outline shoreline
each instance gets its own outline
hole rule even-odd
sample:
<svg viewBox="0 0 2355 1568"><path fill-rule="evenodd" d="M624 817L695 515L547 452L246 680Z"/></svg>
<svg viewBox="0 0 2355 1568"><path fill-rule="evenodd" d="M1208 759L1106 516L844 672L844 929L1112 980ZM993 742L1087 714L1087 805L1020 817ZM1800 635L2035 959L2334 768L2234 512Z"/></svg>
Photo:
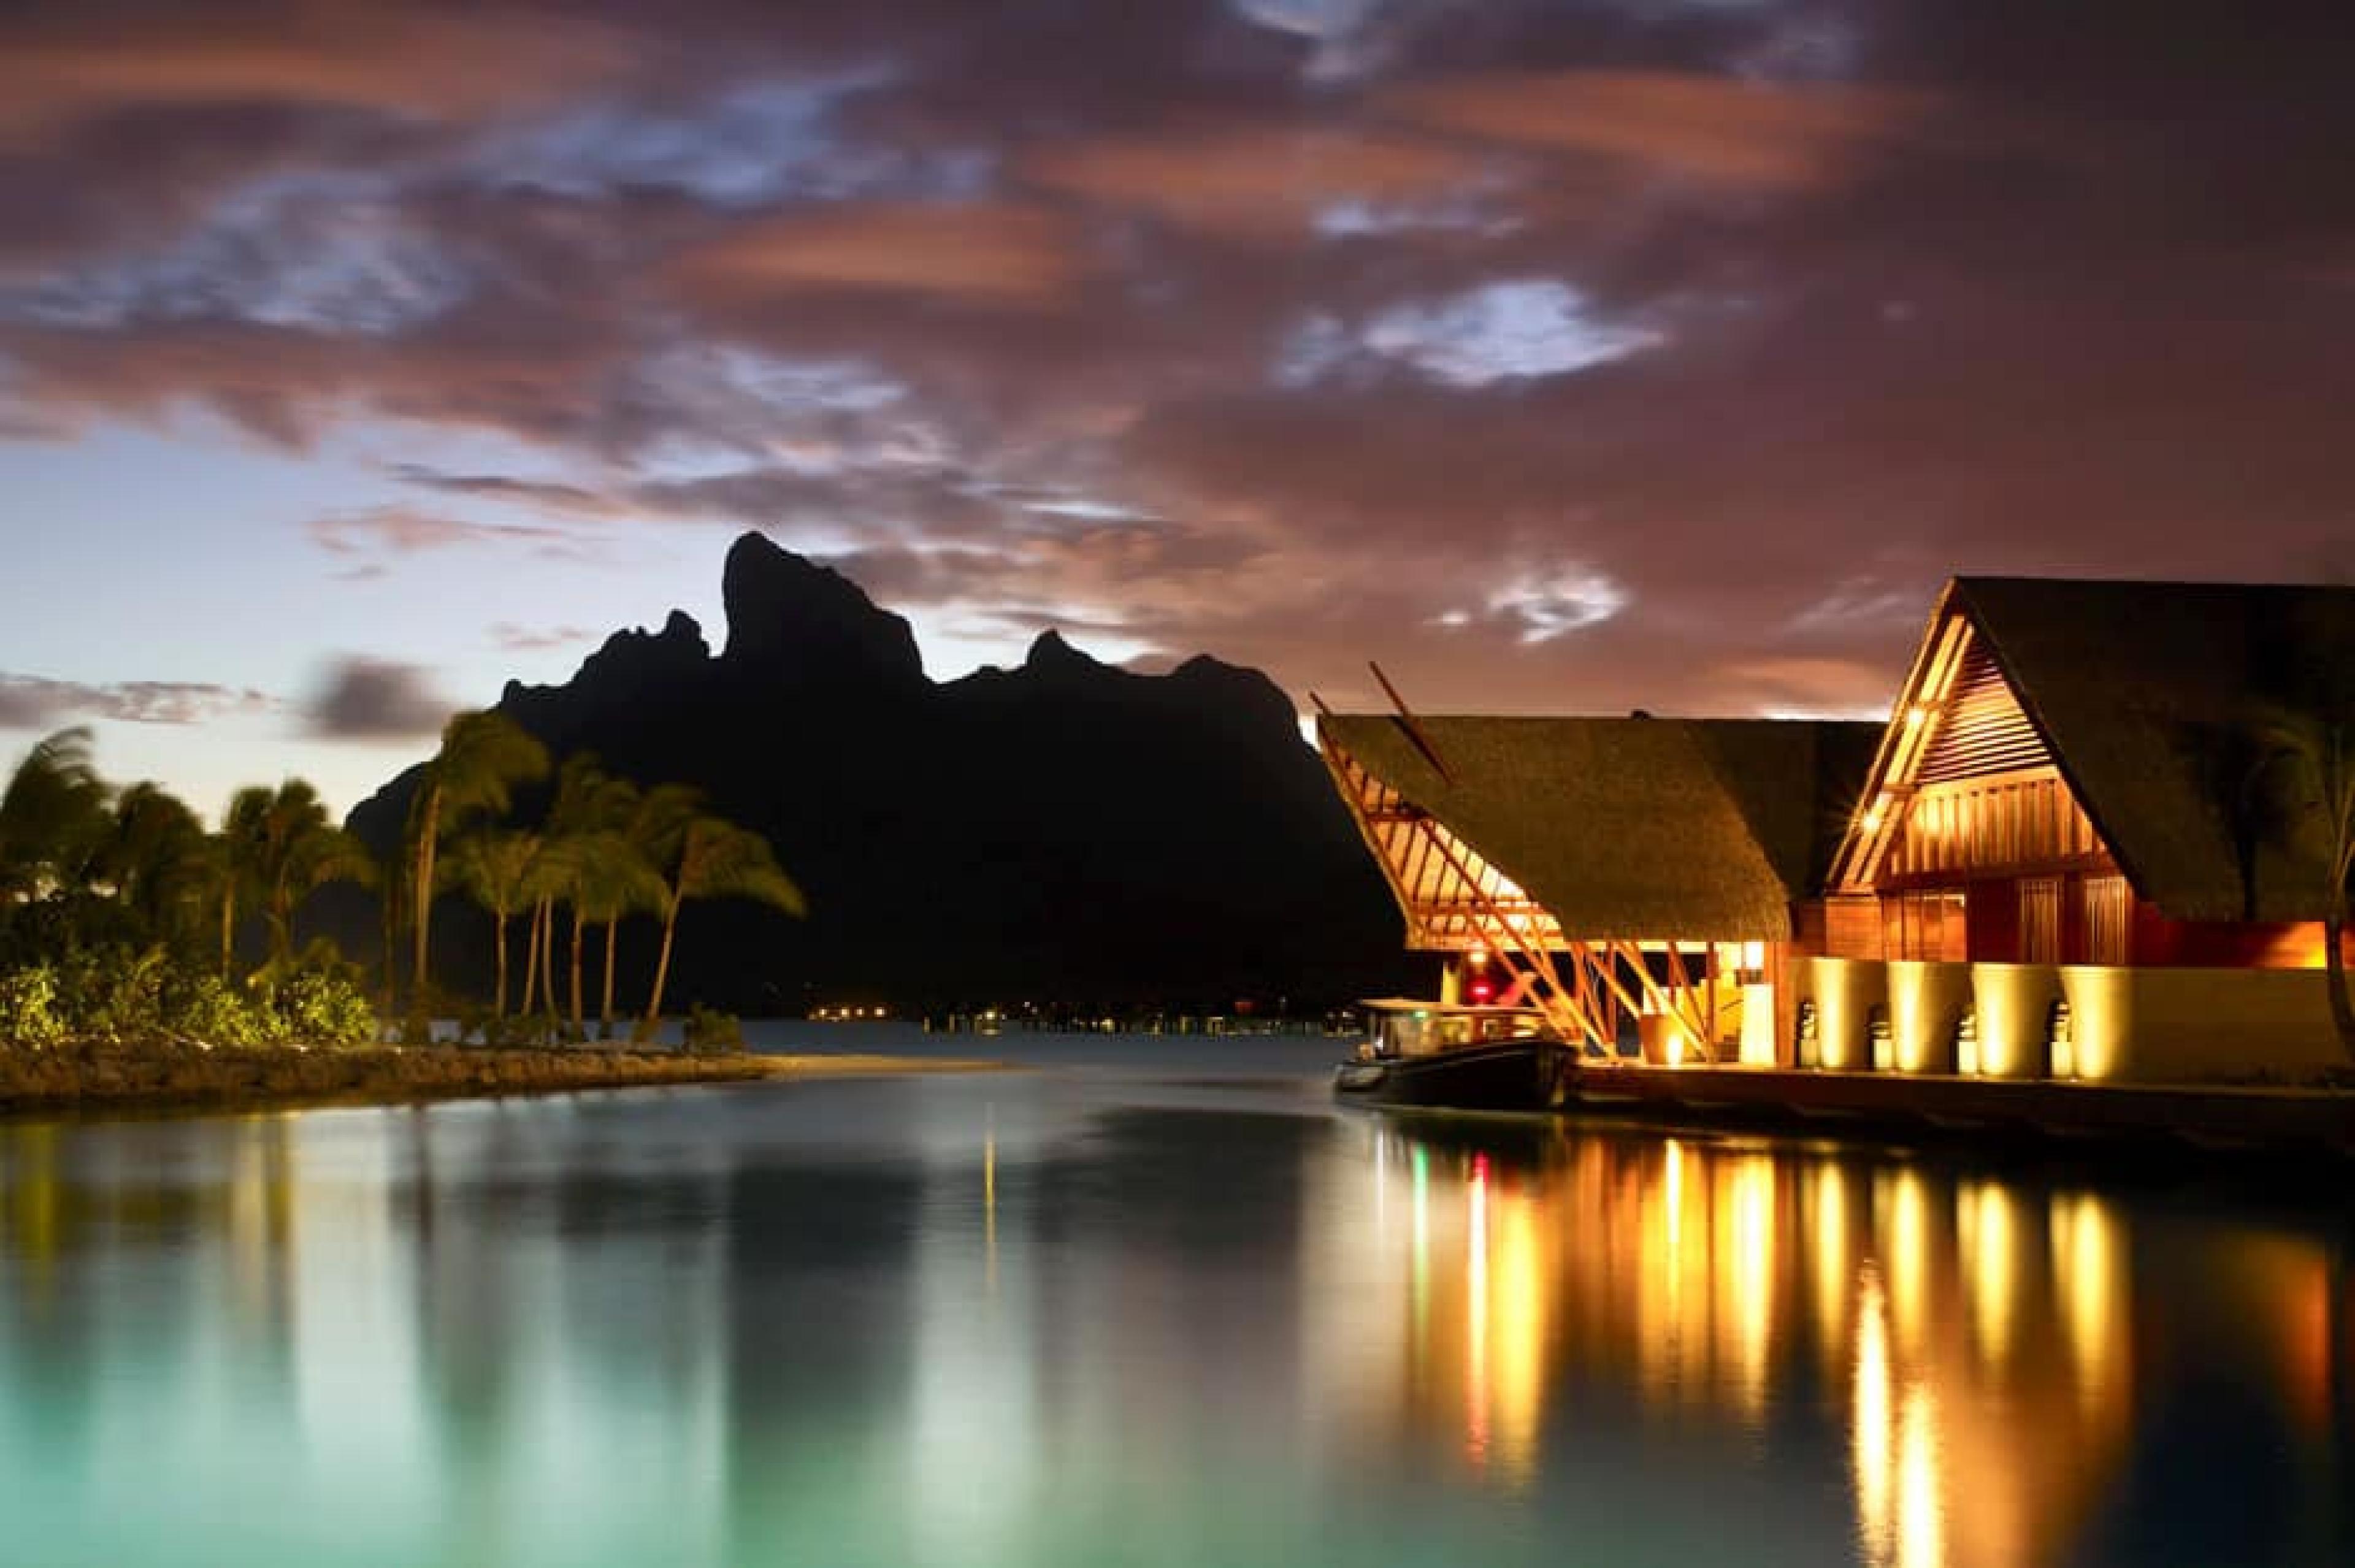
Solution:
<svg viewBox="0 0 2355 1568"><path fill-rule="evenodd" d="M705 1055L594 1046L516 1048L368 1046L360 1048L169 1050L103 1048L25 1053L0 1052L0 1118L13 1120L160 1113L220 1114L333 1106L386 1105L643 1087L1006 1070L1004 1062L880 1055Z"/></svg>

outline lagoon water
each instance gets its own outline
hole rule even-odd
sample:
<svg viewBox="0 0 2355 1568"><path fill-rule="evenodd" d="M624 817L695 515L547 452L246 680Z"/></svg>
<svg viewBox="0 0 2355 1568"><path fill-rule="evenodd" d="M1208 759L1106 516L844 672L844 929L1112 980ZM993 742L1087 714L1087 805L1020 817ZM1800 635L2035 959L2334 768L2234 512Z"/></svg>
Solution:
<svg viewBox="0 0 2355 1568"><path fill-rule="evenodd" d="M776 1042L1006 1056L1032 1070L217 1118L0 1125L0 1564L545 1568L1157 1565L1872 1564L1883 1568L2355 1563L2355 1200L2296 1179L1890 1151L1495 1117L1381 1118L1328 1104L1321 1040L923 1036L836 1029Z"/></svg>

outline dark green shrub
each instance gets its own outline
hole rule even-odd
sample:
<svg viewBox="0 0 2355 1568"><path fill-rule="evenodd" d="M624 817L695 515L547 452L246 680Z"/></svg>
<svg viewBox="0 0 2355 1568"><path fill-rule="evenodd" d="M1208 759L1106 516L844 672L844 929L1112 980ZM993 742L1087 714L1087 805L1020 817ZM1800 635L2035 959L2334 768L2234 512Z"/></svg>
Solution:
<svg viewBox="0 0 2355 1568"><path fill-rule="evenodd" d="M739 1019L733 1015L709 1009L698 1003L692 1006L684 1026L685 1050L693 1054L741 1053L749 1049Z"/></svg>

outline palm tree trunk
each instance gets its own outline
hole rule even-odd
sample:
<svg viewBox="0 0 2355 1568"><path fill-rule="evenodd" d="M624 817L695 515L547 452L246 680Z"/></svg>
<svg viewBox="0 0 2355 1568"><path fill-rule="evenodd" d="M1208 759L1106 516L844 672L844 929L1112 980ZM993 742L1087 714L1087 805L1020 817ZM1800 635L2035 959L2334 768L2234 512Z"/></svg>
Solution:
<svg viewBox="0 0 2355 1568"><path fill-rule="evenodd" d="M527 933L527 965L522 996L518 1007L518 1016L528 1015L532 1010L537 991L539 954L539 906L534 903Z"/></svg>
<svg viewBox="0 0 2355 1568"><path fill-rule="evenodd" d="M602 992L601 1022L602 1032L610 1038L614 1016L614 977L619 915L606 921L603 965L601 978Z"/></svg>
<svg viewBox="0 0 2355 1568"><path fill-rule="evenodd" d="M383 880L383 901L381 915L383 946L381 985L380 1033L392 1028L395 1015L401 891L398 857L390 858Z"/></svg>
<svg viewBox="0 0 2355 1568"><path fill-rule="evenodd" d="M428 983L428 952L441 795L438 784L430 784L417 849L415 883L411 893L414 901L414 947L413 1005L422 1008Z"/></svg>
<svg viewBox="0 0 2355 1568"><path fill-rule="evenodd" d="M570 1006L571 1024L576 1034L585 1035L585 1012L583 1001L583 960L582 950L586 926L585 916L577 901L573 907L570 948Z"/></svg>
<svg viewBox="0 0 2355 1568"><path fill-rule="evenodd" d="M226 981L230 977L233 966L233 941L235 919L235 895L233 888L225 888L222 894L220 926L221 977Z"/></svg>
<svg viewBox="0 0 2355 1568"><path fill-rule="evenodd" d="M649 1031L658 1025L674 943L676 924L682 899L674 895L666 901L664 928L657 963L645 1020Z"/></svg>
<svg viewBox="0 0 2355 1568"><path fill-rule="evenodd" d="M2326 916L2323 922L2325 946L2325 974L2328 988L2331 1015L2343 1054L2355 1061L2355 1001L2350 1000L2342 941L2345 920L2343 909Z"/></svg>
<svg viewBox="0 0 2355 1568"><path fill-rule="evenodd" d="M496 972L493 1019L504 1018L509 970L507 933L507 916L503 910L494 912Z"/></svg>
<svg viewBox="0 0 2355 1568"><path fill-rule="evenodd" d="M293 952L291 899L282 884L272 889L269 918L273 961L282 965L291 960Z"/></svg>
<svg viewBox="0 0 2355 1568"><path fill-rule="evenodd" d="M555 944L556 923L553 895L545 895L539 902L539 924L542 947L542 993L545 1015L549 1021L551 1037L559 1016L559 1006L556 984Z"/></svg>

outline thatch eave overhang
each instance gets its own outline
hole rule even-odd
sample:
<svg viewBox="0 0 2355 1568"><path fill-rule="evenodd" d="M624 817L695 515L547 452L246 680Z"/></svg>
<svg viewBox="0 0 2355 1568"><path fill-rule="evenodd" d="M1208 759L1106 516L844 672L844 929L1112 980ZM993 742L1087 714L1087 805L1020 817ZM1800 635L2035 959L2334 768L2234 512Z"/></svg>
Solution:
<svg viewBox="0 0 2355 1568"><path fill-rule="evenodd" d="M2064 786L2135 892L2167 917L2184 921L2286 923L2320 919L2330 899L2311 848L2256 807L2250 783L2263 713L2293 712L2320 722L2355 728L2355 590L2307 586L1959 576L1942 590L1835 868L1836 890L1869 892L1887 823L1910 797L1908 711L1938 701L1937 677L1954 629L1983 646Z"/></svg>
<svg viewBox="0 0 2355 1568"><path fill-rule="evenodd" d="M1813 891L1809 880L1826 859L1820 775L1827 751L1861 756L1865 726L1749 720L1651 719L1538 719L1327 715L1319 721L1324 739L1512 879L1555 918L1563 939L1582 942L1723 942L1785 940L1791 933L1791 904Z"/></svg>

